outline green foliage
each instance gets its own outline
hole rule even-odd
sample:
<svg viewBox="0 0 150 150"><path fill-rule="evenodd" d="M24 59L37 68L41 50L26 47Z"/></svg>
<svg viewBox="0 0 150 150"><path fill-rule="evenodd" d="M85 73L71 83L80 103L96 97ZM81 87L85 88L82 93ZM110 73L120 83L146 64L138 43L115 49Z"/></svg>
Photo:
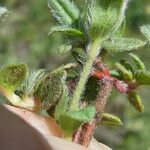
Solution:
<svg viewBox="0 0 150 150"><path fill-rule="evenodd" d="M129 54L130 57L133 61L135 65L134 67L132 64L130 64L127 60L123 60L119 61L122 63L116 63L115 66L118 69L116 70L115 71L115 75L114 73L112 74L111 75L120 79L127 83L129 89L128 89L126 94L128 95L128 99L133 106L140 112L142 112L144 111L144 107L142 103L142 101L140 97L135 91L139 86L144 85L150 85L150 73L147 71L145 66L141 59L136 55L134 54ZM117 73L117 77L116 75Z"/></svg>
<svg viewBox="0 0 150 150"><path fill-rule="evenodd" d="M81 12L81 16L76 16L77 25L73 27L75 20L69 21L65 18L69 17L72 19L76 17L71 17L70 13L74 13L73 10L68 11L68 0L64 6L63 0L59 2L62 2L62 6L63 10L66 10L66 14L64 16L60 16L60 11L57 12L58 8L54 7L50 9L54 12L55 10L59 15L55 15L58 19L62 26L57 26L51 29L50 34L54 32L61 32L66 33L71 43L62 45L60 48L62 52L71 51L73 55L77 60L77 61L83 69L83 71L80 75L80 79L73 93L70 109L72 111L75 113L81 110L78 106L80 100L86 101L89 103L93 102L101 88L100 87L97 80L90 78L89 80L89 75L93 66L93 62L98 55L101 55L102 48L111 53L129 51L138 49L144 46L146 42L133 38L123 37L123 33L121 36L117 36L117 33L122 29L120 29L125 17L125 13L128 2L128 0L116 1L111 1L107 0L103 1L99 0L85 0L85 9ZM116 63L115 66L116 70L111 70L111 75L123 81L128 84L132 84L131 91L126 93L130 101L135 107L137 109L142 112L142 102L140 105L140 101L139 97L131 93L136 89L140 82L137 76L138 71L146 70L144 64L136 55L130 54L130 56L134 62L134 63L137 68L135 68L126 60L121 60L120 63ZM71 130L66 128L65 124L62 119L69 121L68 114L71 112L67 112L67 107L66 103L65 99L61 99L60 104L59 104L55 115L62 127L66 130ZM111 124L114 125L115 123L119 125L121 124L121 121L117 118L111 115L104 115L101 124L103 121L107 124ZM72 123L70 120L70 128L74 129L79 124L74 120ZM85 44L87 46L85 49L85 54L84 57L81 53L82 49L84 51ZM60 106L64 106L65 109L64 112ZM76 51L76 49L80 49L81 51ZM61 114L61 110L65 114ZM127 89L131 86L128 85ZM58 3L58 0L54 3ZM79 40L80 37L83 40ZM49 2L53 2L49 0ZM60 21L61 19L64 21ZM66 21L68 22L66 25Z"/></svg>
<svg viewBox="0 0 150 150"><path fill-rule="evenodd" d="M7 91L12 91L12 92L21 85L23 81L26 77L27 72L27 68L26 65L22 64L12 64L14 65L10 65L3 67L0 71L0 88L1 88Z"/></svg>
<svg viewBox="0 0 150 150"><path fill-rule="evenodd" d="M42 109L47 109L52 105L57 104L62 95L63 91L64 82L66 79L66 75L67 75L65 70L60 70L56 72L55 71L53 72L48 73L39 83L37 86L37 88L34 94L34 97L40 101L42 102Z"/></svg>
<svg viewBox="0 0 150 150"><path fill-rule="evenodd" d="M119 52L129 51L139 49L139 48L144 46L146 43L140 40L133 38L113 38L111 39L106 41L103 45L104 47L107 51L112 53Z"/></svg>
<svg viewBox="0 0 150 150"><path fill-rule="evenodd" d="M136 72L135 77L135 78L138 83L138 84L143 85L143 84L146 85L150 85L150 73L146 71L140 70Z"/></svg>
<svg viewBox="0 0 150 150"><path fill-rule="evenodd" d="M138 55L132 54L130 53L129 55L133 61L135 65L134 67L132 64L131 64L126 60L121 60L120 63L116 63L115 66L117 69L118 70L114 70L112 71L116 73L115 74L113 73L112 72L112 76L117 77L119 79L121 79L125 81L126 83L126 81L130 82L128 81L136 82L138 86L139 85L149 85L150 83L150 75L141 59L137 56Z"/></svg>
<svg viewBox="0 0 150 150"><path fill-rule="evenodd" d="M87 82L83 97L83 101L87 101L88 103L92 103L96 98L97 95L100 90L100 86L97 79L90 77L92 78L89 78L88 82Z"/></svg>
<svg viewBox="0 0 150 150"><path fill-rule="evenodd" d="M40 102L42 106L40 109L50 110L54 118L64 130L66 135L72 136L70 135L83 123L90 122L98 114L95 110L95 106L90 106L88 105L93 104L98 93L101 89L101 80L90 77L92 68L97 69L93 61L99 56L105 65L102 53L106 50L110 53L130 51L138 49L144 46L146 43L138 39L130 38L125 38L121 32L121 36L117 36L121 29L120 29L125 17L125 11L127 7L128 0L86 0L84 10L79 10L73 2L69 0L48 0L48 4L54 17L57 19L59 25L51 28L50 34L57 32L61 32L65 34L67 38L64 44L60 46L58 51L62 54L70 51L77 61L78 64L67 64L48 72L44 70L40 70L28 72L27 77L22 78L17 73L17 76L6 71L2 73L0 71L0 81L2 88L11 88L11 90L15 91L9 98L14 98L13 105L31 110L29 109L35 106L27 100L31 98ZM143 105L139 96L135 91L139 85L150 84L150 77L149 73L146 69L144 64L136 55L130 54L135 66L128 61L123 59L118 63L116 65L116 70L114 69L110 71L111 77L107 76L105 82L110 79L114 82L112 76L122 81L118 83L126 82L131 91L127 91L126 93L131 103L138 111L143 112ZM29 31L25 37L27 41L21 47L21 51L24 46L32 45L30 48L34 50L34 54L36 54L39 64L43 67L47 62L40 60L43 55L45 49L54 49L52 40L45 40L41 34L46 30L40 31L38 29L46 25L40 25L41 19L35 26L31 26ZM120 119L110 114L103 114L99 116L102 120L98 124L112 125L114 126L123 124ZM34 7L30 9L33 13L30 19L40 18L39 14L44 17L43 13ZM141 27L142 33L149 39L149 25ZM29 40L34 39L34 36L29 37L35 33L35 37L37 38L37 31L40 32L40 37L35 44ZM4 85L4 74L10 74L5 76L11 79ZM68 70L75 71L74 75L69 75ZM67 83L72 81L73 87L69 87ZM12 37L15 44L19 41ZM24 19L24 27L28 25ZM19 31L18 35L23 35L25 34ZM16 79L12 81L13 76L19 79ZM50 61L48 53L47 51L46 55ZM54 37L54 41L59 40L56 36L57 40ZM30 1L31 6L34 4ZM27 101L29 103L21 103ZM31 62L34 60L31 57ZM84 105L86 101L87 105ZM77 82L79 78L79 82ZM75 106L71 107L75 104Z"/></svg>
<svg viewBox="0 0 150 150"><path fill-rule="evenodd" d="M71 0L48 0L48 5L53 15L58 21L61 24L65 24L69 26L70 26L74 23L75 23L79 16L79 11L77 7L71 2L69 1Z"/></svg>
<svg viewBox="0 0 150 150"><path fill-rule="evenodd" d="M68 26L55 26L57 27L53 27L49 33L50 34L57 32L62 32L68 35L70 35L76 37L82 38L83 37L83 33L80 31L76 29L67 27Z"/></svg>
<svg viewBox="0 0 150 150"><path fill-rule="evenodd" d="M61 45L58 47L58 52L62 55L63 55L71 51L72 49L72 45L70 43L66 43Z"/></svg>
<svg viewBox="0 0 150 150"><path fill-rule="evenodd" d="M118 126L122 125L122 122L118 117L108 113L103 113L100 118L101 118L99 122L98 121L98 125L103 125L114 126Z"/></svg>
<svg viewBox="0 0 150 150"><path fill-rule="evenodd" d="M27 76L19 88L15 90L15 94L22 98L23 99L25 97L33 97L34 92L37 85L40 80L42 80L42 79L44 76L45 75L45 71L43 70L36 70L28 72Z"/></svg>
<svg viewBox="0 0 150 150"><path fill-rule="evenodd" d="M55 106L54 117L56 120L59 120L60 116L65 113L66 113L69 107L69 103L70 97L68 90L68 88L66 84L66 80L67 76L64 76L63 80L62 81L62 86L63 84L62 88L62 92L59 98L59 101L56 107ZM64 73L66 73L65 71Z"/></svg>
<svg viewBox="0 0 150 150"><path fill-rule="evenodd" d="M132 58L138 69L139 70L146 70L144 63L139 59L139 57L133 54L130 54L130 55Z"/></svg>
<svg viewBox="0 0 150 150"><path fill-rule="evenodd" d="M88 17L84 20L87 22L86 25L86 29L88 33L91 38L103 37L107 35L111 31L114 26L115 23L117 22L120 9L120 2L110 1L109 2L106 0L102 2L103 1L99 1L91 2L90 0L87 3L88 6L90 2L89 10L88 8ZM85 20L88 19L88 21ZM91 18L88 18L89 17Z"/></svg>
<svg viewBox="0 0 150 150"><path fill-rule="evenodd" d="M116 63L115 66L119 71L121 73L121 77L122 76L124 81L129 81L133 80L133 75L131 71L127 69L122 65L120 63Z"/></svg>
<svg viewBox="0 0 150 150"><path fill-rule="evenodd" d="M150 40L150 25L145 25L141 27L141 31L145 37L146 37L149 42Z"/></svg>
<svg viewBox="0 0 150 150"><path fill-rule="evenodd" d="M143 106L142 101L140 97L136 92L133 91L128 93L128 98L130 102L135 108L137 110L140 112L143 112L144 110L144 104Z"/></svg>
<svg viewBox="0 0 150 150"><path fill-rule="evenodd" d="M88 106L85 108L81 109L77 111L70 111L63 114L63 113L61 114L59 119L59 123L62 129L65 131L66 135L71 135L81 124L85 122L89 122L94 118L95 114L95 107L93 106ZM67 125L66 127L66 123L67 121Z"/></svg>
<svg viewBox="0 0 150 150"><path fill-rule="evenodd" d="M121 59L120 62L127 70L131 71L134 76L134 74L135 72L133 67L132 66L127 60L123 59Z"/></svg>
<svg viewBox="0 0 150 150"><path fill-rule="evenodd" d="M47 109L54 105L56 105L62 99L66 98L66 92L68 92L64 89L66 89L66 82L67 74L66 70L71 69L73 67L75 67L75 64L67 64L62 66L61 66L58 68L51 71L44 76L39 82L36 87L34 94L35 99L38 99L41 103L42 101L42 109ZM59 111L58 109L57 111Z"/></svg>

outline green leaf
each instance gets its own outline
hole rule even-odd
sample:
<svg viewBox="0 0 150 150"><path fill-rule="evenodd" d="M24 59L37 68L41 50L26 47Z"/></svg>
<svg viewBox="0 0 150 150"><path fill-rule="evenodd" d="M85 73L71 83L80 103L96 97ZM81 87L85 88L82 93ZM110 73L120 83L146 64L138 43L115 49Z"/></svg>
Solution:
<svg viewBox="0 0 150 150"><path fill-rule="evenodd" d="M75 21L79 18L80 12L76 5L75 5L73 1L67 0L57 0L59 3L64 9L72 19L74 21Z"/></svg>
<svg viewBox="0 0 150 150"><path fill-rule="evenodd" d="M87 54L83 49L79 48L74 48L76 49L73 49L72 55L74 56L77 61L81 64L82 62L82 66L87 60L88 56Z"/></svg>
<svg viewBox="0 0 150 150"><path fill-rule="evenodd" d="M122 75L117 71L115 70L111 70L110 73L111 76L117 78L118 79L122 79Z"/></svg>
<svg viewBox="0 0 150 150"><path fill-rule="evenodd" d="M122 121L121 121L119 117L118 119L118 117L108 113L104 113L101 115L101 119L98 123L98 125L103 125L114 126L118 126L122 125Z"/></svg>
<svg viewBox="0 0 150 150"><path fill-rule="evenodd" d="M48 5L53 15L59 22L61 24L69 25L69 26L71 25L78 19L79 15L79 11L77 7L75 6L73 2L70 2L70 0L48 0Z"/></svg>
<svg viewBox="0 0 150 150"><path fill-rule="evenodd" d="M12 64L14 65L10 65L3 67L0 71L0 88L1 88L8 91L12 91L12 92L18 88L22 83L26 77L27 71L27 66L23 64Z"/></svg>
<svg viewBox="0 0 150 150"><path fill-rule="evenodd" d="M105 42L104 43L103 45L105 49L109 52L115 53L116 52L121 52L134 50L144 46L146 43L138 39L130 38L112 38L114 39L110 39Z"/></svg>
<svg viewBox="0 0 150 150"><path fill-rule="evenodd" d="M73 133L77 130L82 123L78 121L71 118L65 114L64 114L60 116L59 119L58 123L62 130L64 131L65 137L71 137Z"/></svg>
<svg viewBox="0 0 150 150"><path fill-rule="evenodd" d="M133 75L131 71L126 69L124 66L119 63L116 63L115 66L121 73L123 77L124 82L125 81L129 81L133 80Z"/></svg>
<svg viewBox="0 0 150 150"><path fill-rule="evenodd" d="M136 65L139 70L146 70L146 69L144 64L137 55L131 53L130 55Z"/></svg>
<svg viewBox="0 0 150 150"><path fill-rule="evenodd" d="M62 94L57 105L56 106L54 113L54 116L55 120L59 120L59 118L61 115L62 114L66 113L66 112L68 108L69 100L69 96L68 89L66 85L66 81L64 79L62 84L63 84Z"/></svg>
<svg viewBox="0 0 150 150"><path fill-rule="evenodd" d="M95 114L95 107L93 106L89 106L87 107L77 111L67 112L61 115L60 114L59 120L59 124L64 131L66 135L70 135L84 122L89 122L94 118Z"/></svg>
<svg viewBox="0 0 150 150"><path fill-rule="evenodd" d="M72 49L72 45L68 43L67 43L60 45L58 48L58 52L62 55L63 55L71 51Z"/></svg>
<svg viewBox="0 0 150 150"><path fill-rule="evenodd" d="M111 35L112 35L118 30L122 23L124 19L125 13L126 7L127 9L128 0L117 1L113 0L94 1L92 2L91 0L87 0L87 2L85 3L89 4L89 9L87 6L87 10L85 12L85 17L82 18L85 18L85 30L90 37L94 39L100 37L105 37L106 39ZM88 13L87 11L88 9Z"/></svg>
<svg viewBox="0 0 150 150"><path fill-rule="evenodd" d="M54 69L54 71L47 74L39 83L36 88L36 90L34 94L35 99L36 99L42 102L42 109L47 109L53 105L56 105L59 101L61 98L63 91L63 86L64 80L65 80L67 75L65 70L59 70L55 71Z"/></svg>
<svg viewBox="0 0 150 150"><path fill-rule="evenodd" d="M85 92L84 90L83 97L83 101L85 101L89 103L94 101L95 100L97 95L100 90L100 86L98 80L96 78L92 77L90 77L86 85Z"/></svg>
<svg viewBox="0 0 150 150"><path fill-rule="evenodd" d="M138 84L143 85L143 84L146 85L150 85L150 73L146 71L140 70L141 71L137 71L135 75L135 78Z"/></svg>
<svg viewBox="0 0 150 150"><path fill-rule="evenodd" d="M133 68L129 62L127 60L121 59L120 62L127 70L130 70L134 75L135 72Z"/></svg>
<svg viewBox="0 0 150 150"><path fill-rule="evenodd" d="M22 98L27 97L33 97L33 94L35 90L35 88L38 83L43 78L45 74L45 70L41 69L42 70L37 70L31 71L29 72L26 78L20 87L16 90L15 89L15 94Z"/></svg>
<svg viewBox="0 0 150 150"><path fill-rule="evenodd" d="M66 114L68 117L81 122L90 122L93 118L95 115L95 107L93 106L89 106L87 107L86 107L77 111L67 112L67 114Z"/></svg>
<svg viewBox="0 0 150 150"><path fill-rule="evenodd" d="M61 115L62 114L63 114L67 111L69 102L69 98L68 89L66 88L67 89L63 89L63 91L58 104L57 104L54 112L54 116L55 120L59 120L59 118Z"/></svg>
<svg viewBox="0 0 150 150"><path fill-rule="evenodd" d="M67 71L71 69L76 67L76 63L69 63L65 65L63 65L59 67L54 70L53 69L53 73L56 73L63 70L67 70Z"/></svg>
<svg viewBox="0 0 150 150"><path fill-rule="evenodd" d="M54 27L50 30L49 35L57 32L62 32L68 35L74 36L75 37L82 38L83 37L83 33L80 31L76 29L67 27L68 26L56 26Z"/></svg>
<svg viewBox="0 0 150 150"><path fill-rule="evenodd" d="M141 31L146 38L150 41L150 25L145 25L141 27Z"/></svg>
<svg viewBox="0 0 150 150"><path fill-rule="evenodd" d="M65 71L71 68L76 66L76 64L72 63L68 63L70 64L63 65L46 74L45 77L43 77L41 81L37 84L36 89L34 93L34 98L40 101L41 101L42 105L42 109L49 109L50 107L58 104L59 100L61 100L64 92L64 81L65 83L67 76L67 72Z"/></svg>
<svg viewBox="0 0 150 150"><path fill-rule="evenodd" d="M128 98L130 102L134 107L134 108L140 112L143 112L144 110L144 104L143 106L142 101L140 97L136 92L132 91L133 92L130 92L126 95L128 95Z"/></svg>
<svg viewBox="0 0 150 150"><path fill-rule="evenodd" d="M117 15L117 10L115 9L109 8L111 7L105 8L101 6L95 5L91 11L92 11L91 14L91 18L89 28L89 33L90 37L95 38L99 37L99 36L103 37L107 34L108 34L110 30L114 25L114 24L117 20L118 14Z"/></svg>

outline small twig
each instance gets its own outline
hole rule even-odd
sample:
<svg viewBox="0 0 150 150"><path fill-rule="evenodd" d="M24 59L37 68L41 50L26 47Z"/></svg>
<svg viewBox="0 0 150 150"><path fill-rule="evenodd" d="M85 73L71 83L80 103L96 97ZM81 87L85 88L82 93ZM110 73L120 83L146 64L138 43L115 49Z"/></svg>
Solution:
<svg viewBox="0 0 150 150"><path fill-rule="evenodd" d="M105 77L102 82L102 84L101 91L98 93L95 104L96 110L96 112L99 116L99 114L103 113L107 100L107 99L109 96L112 89L112 85L113 86L111 81L110 81L106 79L105 81Z"/></svg>
<svg viewBox="0 0 150 150"><path fill-rule="evenodd" d="M91 140L93 134L96 127L96 119L93 119L90 123L86 123L82 124L78 130L74 133L73 138L73 142L84 146L88 147L89 144Z"/></svg>

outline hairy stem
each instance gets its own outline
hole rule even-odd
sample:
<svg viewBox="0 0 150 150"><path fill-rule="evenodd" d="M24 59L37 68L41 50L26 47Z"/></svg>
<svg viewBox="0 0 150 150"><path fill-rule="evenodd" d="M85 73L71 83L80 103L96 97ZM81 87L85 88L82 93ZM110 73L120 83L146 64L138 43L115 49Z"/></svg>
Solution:
<svg viewBox="0 0 150 150"><path fill-rule="evenodd" d="M94 131L96 127L96 124L99 119L100 118L95 117L90 123L85 123L81 125L81 126L73 136L73 142L74 142L78 144L80 144L84 146L88 147L89 144L93 135ZM100 91L96 98L95 106L96 108L96 112L97 116L98 114L102 114L104 110L107 100L107 99L109 96L112 89L112 82L104 79L102 81L102 86Z"/></svg>
<svg viewBox="0 0 150 150"><path fill-rule="evenodd" d="M113 86L111 81L105 80L105 77L102 82L102 86L101 90L98 94L96 98L95 106L96 108L96 113L99 114L103 113L107 100L107 99L109 96L112 89L112 85Z"/></svg>
<svg viewBox="0 0 150 150"><path fill-rule="evenodd" d="M73 142L84 146L87 147L88 147L89 144L91 140L93 134L96 127L96 119L94 118L90 123L86 123L82 124L80 128L74 133L73 138Z"/></svg>
<svg viewBox="0 0 150 150"><path fill-rule="evenodd" d="M77 86L76 87L74 92L72 101L70 109L73 110L78 110L79 108L79 106L78 105L81 98L83 92L85 88L86 83L89 77L89 75L91 71L93 63L93 62L98 55L100 50L101 45L99 44L101 43L100 40L93 40L95 41L91 42L87 48L88 55L88 59L84 67L83 66L83 70L80 76L80 79Z"/></svg>

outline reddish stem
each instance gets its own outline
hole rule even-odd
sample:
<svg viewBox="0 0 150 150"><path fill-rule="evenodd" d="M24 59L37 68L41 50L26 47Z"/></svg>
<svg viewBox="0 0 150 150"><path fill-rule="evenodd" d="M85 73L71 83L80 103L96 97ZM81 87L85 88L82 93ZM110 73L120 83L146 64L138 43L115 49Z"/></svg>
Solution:
<svg viewBox="0 0 150 150"><path fill-rule="evenodd" d="M73 138L73 142L84 146L88 147L89 144L91 140L93 134L96 127L96 119L93 119L90 123L86 123L82 124L80 128L74 133Z"/></svg>
<svg viewBox="0 0 150 150"><path fill-rule="evenodd" d="M89 123L85 123L81 125L79 129L74 133L73 138L73 142L78 143L76 144L80 144L84 146L88 147L88 146L90 142L96 127L96 124L99 119L99 117L97 120L97 115L102 114L104 110L106 103L107 99L109 96L112 89L113 84L112 83L112 82L103 76L104 77L101 81L102 87L101 85L101 89L97 96L95 101L96 115L94 119ZM95 63L98 69L102 71L103 73L103 70L106 70L106 68L101 61L99 61ZM104 75L106 73L108 75L109 75L107 71L105 73L104 71Z"/></svg>

